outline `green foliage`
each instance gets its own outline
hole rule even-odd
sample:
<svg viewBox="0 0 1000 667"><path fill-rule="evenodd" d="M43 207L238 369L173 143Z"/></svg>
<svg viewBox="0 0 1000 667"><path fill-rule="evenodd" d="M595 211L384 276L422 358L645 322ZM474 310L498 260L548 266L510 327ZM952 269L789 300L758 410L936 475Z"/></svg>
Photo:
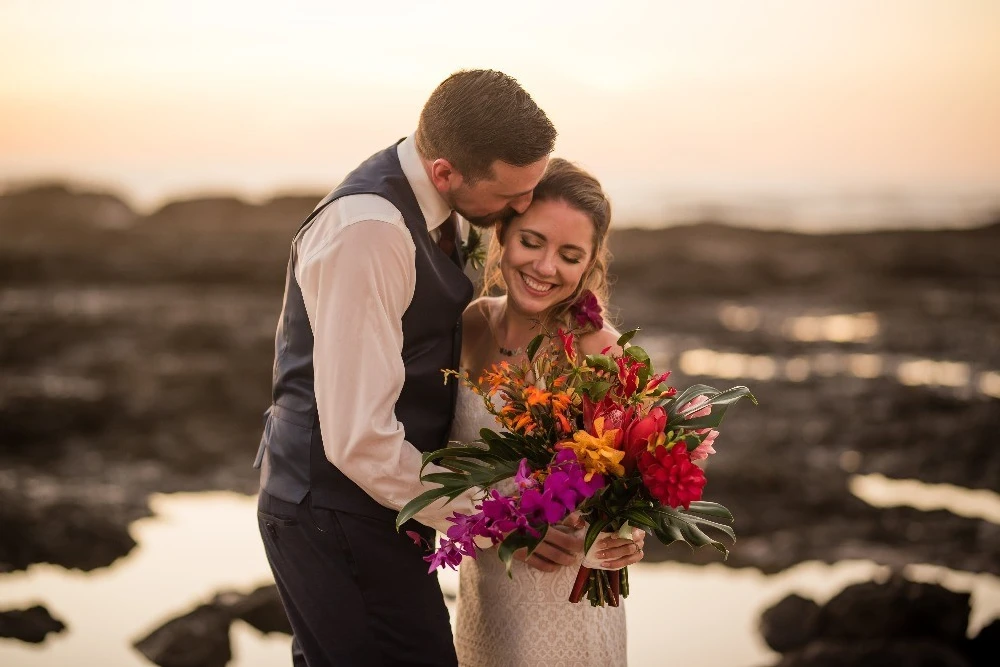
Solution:
<svg viewBox="0 0 1000 667"><path fill-rule="evenodd" d="M673 397L659 400L656 404L665 407L668 419L667 424L668 428L681 428L689 430L708 428L717 428L721 423L728 409L742 398L747 397L756 405L756 399L747 387L739 386L720 391L707 385L695 384ZM705 395L708 400L683 410L684 406L699 395ZM711 405L711 414L690 420L690 415L700 411Z"/></svg>
<svg viewBox="0 0 1000 667"><path fill-rule="evenodd" d="M509 534L500 544L498 548L498 555L505 565L508 576L512 576L511 571L513 558L516 551L522 548L526 548L529 556L543 539L548 530L548 526L542 526L539 530L539 536L535 537L522 532L515 531Z"/></svg>
<svg viewBox="0 0 1000 667"><path fill-rule="evenodd" d="M630 331L623 333L616 342L617 346L624 348L631 340L640 329L637 328Z"/></svg>
<svg viewBox="0 0 1000 667"><path fill-rule="evenodd" d="M526 354L529 361L533 360L538 350L545 338L545 334L539 334L530 341L526 349Z"/></svg>
<svg viewBox="0 0 1000 667"><path fill-rule="evenodd" d="M510 439L484 428L484 435L488 433L488 439L484 437L485 447L463 446L450 447L425 454L423 458L423 468L432 462L453 472L424 473L421 478L425 482L441 485L418 496L402 507L396 519L397 529L418 512L444 497L452 500L472 489L486 489L516 474L521 457L509 441Z"/></svg>

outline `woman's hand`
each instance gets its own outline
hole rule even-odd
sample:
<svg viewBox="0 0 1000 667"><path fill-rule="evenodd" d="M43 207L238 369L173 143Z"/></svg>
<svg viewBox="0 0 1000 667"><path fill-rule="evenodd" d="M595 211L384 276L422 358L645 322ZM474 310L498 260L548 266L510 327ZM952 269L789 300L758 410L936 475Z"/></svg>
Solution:
<svg viewBox="0 0 1000 667"><path fill-rule="evenodd" d="M577 554L582 553L584 540L582 535L566 526L550 526L543 539L529 557L526 549L519 549L514 554L514 558L522 561L531 567L544 572L554 572L564 567L574 565L579 557Z"/></svg>
<svg viewBox="0 0 1000 667"><path fill-rule="evenodd" d="M602 559L601 567L607 569L619 569L636 563L643 559L644 555L643 548L646 534L642 529L632 527L632 540L612 536L603 538L597 542L600 550L595 554L598 559Z"/></svg>

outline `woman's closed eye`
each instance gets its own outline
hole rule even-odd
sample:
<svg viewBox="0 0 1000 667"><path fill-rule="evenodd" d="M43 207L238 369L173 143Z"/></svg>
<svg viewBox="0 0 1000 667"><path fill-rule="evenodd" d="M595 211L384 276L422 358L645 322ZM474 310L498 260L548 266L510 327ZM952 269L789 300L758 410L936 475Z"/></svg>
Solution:
<svg viewBox="0 0 1000 667"><path fill-rule="evenodd" d="M520 244L525 248L535 250L543 248L544 242L532 235L524 234L519 237ZM583 260L583 256L576 252L560 252L559 255L562 260L569 264L578 264Z"/></svg>

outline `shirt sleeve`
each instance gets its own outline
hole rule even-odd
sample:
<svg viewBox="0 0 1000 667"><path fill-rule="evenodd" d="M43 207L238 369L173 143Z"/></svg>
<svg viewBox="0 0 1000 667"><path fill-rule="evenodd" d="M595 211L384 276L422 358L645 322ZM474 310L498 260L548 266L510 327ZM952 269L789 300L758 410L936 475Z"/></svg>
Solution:
<svg viewBox="0 0 1000 667"><path fill-rule="evenodd" d="M436 486L420 482L421 453L405 439L404 425L396 419L395 407L404 383L402 316L412 300L415 284L415 249L401 218L398 223L376 220L363 220L352 223L327 238L299 261L296 273L314 336L313 356L315 391L326 458L381 505L397 510L423 492ZM444 533L452 524L445 519L454 512L474 513L472 492L445 504L445 498L415 515L415 519ZM445 472L442 467L430 465L423 472Z"/></svg>

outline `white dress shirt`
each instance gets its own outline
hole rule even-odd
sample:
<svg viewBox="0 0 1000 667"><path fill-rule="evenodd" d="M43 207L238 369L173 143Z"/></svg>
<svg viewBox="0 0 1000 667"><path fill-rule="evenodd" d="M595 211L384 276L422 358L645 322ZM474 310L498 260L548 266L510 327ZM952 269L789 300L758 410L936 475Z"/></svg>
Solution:
<svg viewBox="0 0 1000 667"><path fill-rule="evenodd" d="M424 485L419 478L421 454L405 437L404 425L397 420L394 409L404 382L402 317L413 297L416 283L415 246L399 210L388 201L374 194L347 195L330 204L298 235L295 277L301 290L314 339L314 387L326 456L336 467L380 504L396 510L434 485ZM453 211L433 186L416 151L412 135L396 147L402 168L433 236ZM415 519L444 533L452 524L445 519L454 512L475 513L471 492L445 504L443 499L415 515ZM439 466L429 465L424 472L448 472Z"/></svg>

